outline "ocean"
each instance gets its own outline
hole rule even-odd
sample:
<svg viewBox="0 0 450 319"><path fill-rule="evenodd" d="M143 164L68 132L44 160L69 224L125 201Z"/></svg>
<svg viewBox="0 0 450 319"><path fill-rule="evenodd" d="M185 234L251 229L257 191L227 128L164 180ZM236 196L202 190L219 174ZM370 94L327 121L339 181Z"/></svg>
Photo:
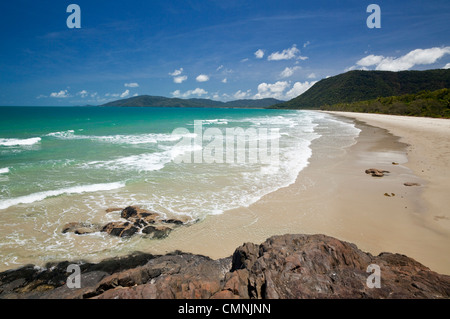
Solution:
<svg viewBox="0 0 450 319"><path fill-rule="evenodd" d="M120 219L120 212L105 213L107 208L137 205L168 217L183 217L194 223L238 207L247 207L269 193L294 183L298 175L307 165L312 153L311 143L320 138L327 138L333 147L345 147L354 143L359 131L351 121L342 120L327 114L311 111L247 109L189 108L37 107L0 107L0 271L31 263L40 265L53 261L113 256L158 245L158 241L137 235L130 238L119 238L101 233L80 236L61 232L63 225L70 222L87 222L103 224Z"/></svg>

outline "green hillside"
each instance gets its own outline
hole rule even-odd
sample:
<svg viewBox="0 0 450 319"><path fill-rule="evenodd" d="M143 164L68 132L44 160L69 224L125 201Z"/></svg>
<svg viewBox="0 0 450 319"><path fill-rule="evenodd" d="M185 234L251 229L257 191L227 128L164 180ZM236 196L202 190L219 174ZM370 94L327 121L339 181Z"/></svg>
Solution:
<svg viewBox="0 0 450 319"><path fill-rule="evenodd" d="M397 96L405 94L413 94L423 90L432 91L443 88L450 88L450 69L435 69L437 70L415 71L402 71L398 72L382 71L350 71L346 73L324 79L318 82L303 94L289 101L272 106L269 108L314 109L318 109L324 105L331 105L339 103L349 103L374 99L380 97Z"/></svg>
<svg viewBox="0 0 450 319"><path fill-rule="evenodd" d="M442 89L434 91L424 91L414 94L408 94L399 96L383 97L371 100L348 103L340 103L332 105L323 105L320 110L335 111L361 112L363 113L376 113L400 115L429 117L446 118L450 118L450 89Z"/></svg>

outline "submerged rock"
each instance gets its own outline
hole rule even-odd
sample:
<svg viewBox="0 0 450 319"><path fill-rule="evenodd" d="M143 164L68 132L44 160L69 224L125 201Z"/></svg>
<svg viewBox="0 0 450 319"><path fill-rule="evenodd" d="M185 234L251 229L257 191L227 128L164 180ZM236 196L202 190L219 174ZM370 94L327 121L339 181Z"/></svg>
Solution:
<svg viewBox="0 0 450 319"><path fill-rule="evenodd" d="M118 208L111 208L106 210L106 212L121 211L121 217L125 221L119 221L111 222L103 226L86 223L75 222L66 224L63 228L62 233L73 232L78 235L96 232L104 232L113 236L124 237L129 237L139 233L145 234L152 238L159 239L167 237L174 227L182 226L188 223L188 218L181 217L180 219L173 218L169 219L164 219L160 214L143 209L136 206L129 206L124 209Z"/></svg>
<svg viewBox="0 0 450 319"><path fill-rule="evenodd" d="M80 235L92 233L100 231L102 227L99 225L89 223L81 222L72 222L63 226L62 231L62 233L65 233L72 232L78 235Z"/></svg>

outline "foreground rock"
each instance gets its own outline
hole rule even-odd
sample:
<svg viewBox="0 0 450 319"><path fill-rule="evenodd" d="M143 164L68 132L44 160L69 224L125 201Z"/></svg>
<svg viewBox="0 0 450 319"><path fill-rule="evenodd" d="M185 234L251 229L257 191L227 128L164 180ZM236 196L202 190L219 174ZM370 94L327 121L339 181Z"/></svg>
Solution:
<svg viewBox="0 0 450 319"><path fill-rule="evenodd" d="M247 243L237 248L233 255L227 258L216 260L203 256L177 252L161 256L139 254L108 260L97 264L81 263L81 288L70 289L65 284L69 262L52 265L45 271L29 266L16 270L0 273L0 298L94 298L98 299L125 298L139 299L144 298L203 298L385 298L450 298L450 276L438 274L410 258L399 254L385 253L375 256L360 250L354 245L325 235L284 235L270 238L260 245ZM376 265L380 268L381 288L368 288L367 280L371 273L366 271L369 265Z"/></svg>
<svg viewBox="0 0 450 319"><path fill-rule="evenodd" d="M121 237L129 237L138 233L144 234L153 238L160 239L166 237L174 228L188 223L188 218L174 219L176 218L164 219L157 213L142 209L136 206L129 206L124 209L118 208L110 208L105 211L108 213L116 211L121 211L121 215L122 221L111 222L103 226L80 222L74 222L64 225L62 231L63 233L72 232L78 235L82 235L95 232L105 232L111 235Z"/></svg>

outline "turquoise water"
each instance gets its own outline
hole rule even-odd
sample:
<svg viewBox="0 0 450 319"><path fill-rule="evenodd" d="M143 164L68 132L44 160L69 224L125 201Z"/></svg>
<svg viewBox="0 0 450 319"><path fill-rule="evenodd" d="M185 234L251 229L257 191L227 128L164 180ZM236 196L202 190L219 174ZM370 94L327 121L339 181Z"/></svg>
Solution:
<svg viewBox="0 0 450 319"><path fill-rule="evenodd" d="M325 134L343 136L350 141L359 133L353 124L338 121L330 116L318 112L250 109L166 108L41 107L1 107L0 112L0 256L5 269L28 262L41 263L46 261L95 255L119 247L125 252L131 240L123 240L100 234L89 236L78 236L71 234L61 234L61 227L66 223L76 221L103 223L121 219L116 213L105 214L106 208L138 205L166 216L185 216L194 222L231 209L250 205L266 194L293 183L299 172L307 166L311 153L311 142ZM238 133L240 129L248 135L239 136L227 135L227 128ZM235 154L228 156L231 146ZM252 154L254 145L258 149Z"/></svg>

